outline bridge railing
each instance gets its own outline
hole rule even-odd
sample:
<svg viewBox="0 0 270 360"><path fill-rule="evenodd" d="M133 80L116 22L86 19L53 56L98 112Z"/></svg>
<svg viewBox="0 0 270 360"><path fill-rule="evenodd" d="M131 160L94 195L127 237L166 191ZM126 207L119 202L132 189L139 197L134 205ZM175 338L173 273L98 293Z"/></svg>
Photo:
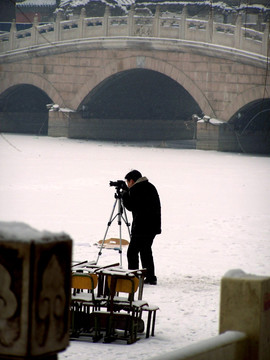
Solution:
<svg viewBox="0 0 270 360"><path fill-rule="evenodd" d="M257 31L244 27L240 15L238 17L235 25L214 22L210 15L208 20L202 19L191 19L187 17L185 8L179 17L175 17L162 16L157 8L155 16L137 16L132 8L127 16L111 16L107 7L103 17L98 17L86 18L84 8L79 18L71 20L61 20L59 15L54 23L39 25L36 18L31 29L16 31L16 24L13 23L9 33L0 34L0 52L21 49L26 47L69 40L88 38L126 36L147 37L173 39L179 39L198 42L203 42L215 44L243 50L254 53L267 56L269 37L269 23L267 23L264 32Z"/></svg>

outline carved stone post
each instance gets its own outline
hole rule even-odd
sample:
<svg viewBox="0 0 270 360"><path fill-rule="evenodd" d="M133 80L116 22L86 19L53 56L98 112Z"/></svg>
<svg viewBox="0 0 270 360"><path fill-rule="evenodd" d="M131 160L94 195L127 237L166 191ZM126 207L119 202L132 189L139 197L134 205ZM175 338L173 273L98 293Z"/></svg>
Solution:
<svg viewBox="0 0 270 360"><path fill-rule="evenodd" d="M181 17L181 21L179 29L179 38L183 39L184 40L185 40L186 34L186 26L187 10L186 6L184 6L182 12Z"/></svg>
<svg viewBox="0 0 270 360"><path fill-rule="evenodd" d="M153 26L154 24L153 35L155 37L160 37L160 7L158 4L156 7L155 18L154 16L154 21Z"/></svg>
<svg viewBox="0 0 270 360"><path fill-rule="evenodd" d="M40 232L25 224L0 222L0 334L0 359L48 360L57 359L57 352L65 349L69 343L69 307L71 282L70 277L72 240L65 233L55 234L47 232Z"/></svg>
<svg viewBox="0 0 270 360"><path fill-rule="evenodd" d="M10 32L9 37L9 49L12 50L15 48L15 44L16 32L16 23L14 19L11 24Z"/></svg>
<svg viewBox="0 0 270 360"><path fill-rule="evenodd" d="M54 31L55 33L55 41L60 41L61 39L61 26L60 22L62 17L60 12L58 12L56 18Z"/></svg>
<svg viewBox="0 0 270 360"><path fill-rule="evenodd" d="M109 22L110 10L109 6L106 6L103 20L103 34L104 36L108 36L109 28Z"/></svg>
<svg viewBox="0 0 270 360"><path fill-rule="evenodd" d="M242 48L242 15L243 14L239 13L236 20L235 35L234 33L235 39L234 47L240 49Z"/></svg>
<svg viewBox="0 0 270 360"><path fill-rule="evenodd" d="M136 35L134 33L134 14L135 10L134 9L134 5L132 5L130 11L129 10L128 23L128 36L132 36Z"/></svg>
<svg viewBox="0 0 270 360"><path fill-rule="evenodd" d="M213 39L213 11L212 6L210 9L208 23L207 21L206 32L206 41L210 43L212 43Z"/></svg>
<svg viewBox="0 0 270 360"><path fill-rule="evenodd" d="M266 24L263 36L262 47L262 54L266 56L268 56L270 51L270 37L269 39L270 33L270 20L268 19L266 23Z"/></svg>
<svg viewBox="0 0 270 360"><path fill-rule="evenodd" d="M38 18L35 14L32 27L31 32L31 43L32 45L36 45L38 42L38 35L39 35L37 27L38 25Z"/></svg>
<svg viewBox="0 0 270 360"><path fill-rule="evenodd" d="M79 34L80 38L83 38L84 36L84 21L86 13L86 12L85 8L82 8L81 11L79 21Z"/></svg>

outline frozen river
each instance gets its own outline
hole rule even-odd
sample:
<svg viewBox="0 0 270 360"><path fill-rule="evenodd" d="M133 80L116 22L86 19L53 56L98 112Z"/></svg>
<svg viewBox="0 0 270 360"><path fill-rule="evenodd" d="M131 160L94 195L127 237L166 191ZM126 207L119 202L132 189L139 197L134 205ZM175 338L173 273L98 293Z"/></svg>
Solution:
<svg viewBox="0 0 270 360"><path fill-rule="evenodd" d="M98 359L147 359L160 352L169 351L215 335L218 331L220 278L230 269L241 269L246 272L261 275L270 275L270 157L262 156L202 151L193 149L177 149L157 147L130 146L122 144L20 135L4 134L0 139L0 193L1 197L0 220L25 222L35 228L55 232L66 231L73 240L73 255L75 260L95 260L99 251L94 243L103 238L114 201L114 188L109 186L109 181L122 179L130 169L138 169L158 188L162 206L162 234L156 237L153 248L158 280L158 286L146 286L144 294L147 299L161 308L157 316L156 337L142 340L128 347L117 343L109 344L73 341L68 349L59 355L60 360L77 358L81 360ZM119 253L111 250L104 250L100 262L118 261ZM111 225L109 237L118 236L118 226ZM123 266L126 267L126 248L123 252ZM127 238L126 228L122 237Z"/></svg>

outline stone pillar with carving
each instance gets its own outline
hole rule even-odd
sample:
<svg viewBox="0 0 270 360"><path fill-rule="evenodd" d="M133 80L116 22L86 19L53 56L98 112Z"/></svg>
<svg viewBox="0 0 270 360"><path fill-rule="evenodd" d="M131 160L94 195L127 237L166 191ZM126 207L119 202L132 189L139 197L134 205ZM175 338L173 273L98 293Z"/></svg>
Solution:
<svg viewBox="0 0 270 360"><path fill-rule="evenodd" d="M70 277L72 241L69 236L63 233L57 234L38 231L23 223L10 223L0 222L0 347L0 359L25 359L29 360L48 359L57 359L57 353L65 349L69 343L69 310L71 281Z"/></svg>

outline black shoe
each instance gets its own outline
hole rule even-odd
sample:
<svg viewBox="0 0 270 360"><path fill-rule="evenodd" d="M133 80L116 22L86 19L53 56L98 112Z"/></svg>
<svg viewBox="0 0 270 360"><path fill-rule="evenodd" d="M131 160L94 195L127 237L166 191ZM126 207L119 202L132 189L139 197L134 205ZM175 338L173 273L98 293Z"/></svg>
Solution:
<svg viewBox="0 0 270 360"><path fill-rule="evenodd" d="M157 285L157 278L156 277L154 278L149 279L147 277L144 281L144 284Z"/></svg>

